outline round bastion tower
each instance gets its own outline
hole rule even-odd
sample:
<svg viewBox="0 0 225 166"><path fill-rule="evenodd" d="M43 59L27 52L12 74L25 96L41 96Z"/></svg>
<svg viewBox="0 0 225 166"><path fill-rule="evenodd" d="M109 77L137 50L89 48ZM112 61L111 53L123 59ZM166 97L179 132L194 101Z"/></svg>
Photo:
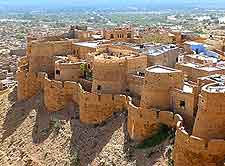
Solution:
<svg viewBox="0 0 225 166"><path fill-rule="evenodd" d="M99 55L101 56L97 56L94 58L93 67L93 77L92 92L94 92L106 94L119 94L125 91L126 87L127 67L127 62L125 58L121 58L113 56L109 56Z"/></svg>
<svg viewBox="0 0 225 166"><path fill-rule="evenodd" d="M177 88L182 89L183 85L183 75L182 71L158 65L155 66L151 67L150 67L146 69L145 73L144 86L143 84L141 103L141 107L150 109L151 108L155 108L160 110L163 111L167 110L167 111L172 109L171 107L170 90L173 88Z"/></svg>
<svg viewBox="0 0 225 166"><path fill-rule="evenodd" d="M201 95L199 97L199 107L194 125L193 132L192 134L195 136L207 139L225 139L225 87L224 85L214 84L205 85L202 89Z"/></svg>

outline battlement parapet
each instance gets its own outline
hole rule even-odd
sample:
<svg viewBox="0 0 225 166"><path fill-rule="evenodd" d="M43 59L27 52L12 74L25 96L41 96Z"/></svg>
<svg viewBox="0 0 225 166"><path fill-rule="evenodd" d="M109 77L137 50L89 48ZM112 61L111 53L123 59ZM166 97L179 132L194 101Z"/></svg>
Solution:
<svg viewBox="0 0 225 166"><path fill-rule="evenodd" d="M41 88L41 83L40 81L37 73L32 73L25 71L18 70L16 73L16 78L18 82L17 91L17 95L18 101L21 101L26 100L33 96L37 95Z"/></svg>
<svg viewBox="0 0 225 166"><path fill-rule="evenodd" d="M175 145L173 154L174 158L174 164L177 166L189 165L192 166L198 165L201 166L210 165L215 164L213 165L223 166L223 164L225 153L225 140L221 139L210 139L210 140L197 137L190 135L185 131L184 127L179 127L176 132Z"/></svg>
<svg viewBox="0 0 225 166"><path fill-rule="evenodd" d="M62 109L71 101L78 104L80 108L80 121L86 124L98 124L103 122L112 116L114 112L123 111L126 107L128 110L128 132L132 140L141 141L147 138L156 132L158 128L158 124L162 123L178 130L176 132L174 155L174 161L176 166L188 165L193 166L200 165L198 166L213 165L211 164L223 166L223 164L225 153L225 139L206 139L190 135L185 131L182 117L178 114L167 111L163 111L153 108L150 109L141 107L137 107L132 103L132 99L123 95L101 94L85 91L79 83L71 81L67 81L63 82L49 79L46 73L34 73L23 71L17 71L18 89L18 99L25 100L37 94L40 90L44 89L44 102L48 111L59 111ZM207 92L205 93L210 95L212 93Z"/></svg>
<svg viewBox="0 0 225 166"><path fill-rule="evenodd" d="M126 96L122 95L100 94L91 93L86 91L81 91L80 96L80 118L81 122L88 124L97 124L101 123L112 116L112 114L116 112L121 111L126 107Z"/></svg>
<svg viewBox="0 0 225 166"><path fill-rule="evenodd" d="M30 73L32 72L27 73L22 71L17 71L17 77L19 84L18 89L20 93L19 94L18 98L28 99L30 97L34 96L38 91L43 89L44 100L45 106L49 112L56 111L60 111L71 101L79 105L80 107L80 118L83 123L92 124L98 124L102 122L111 117L114 112L122 111L126 106L127 101L126 96L122 95L102 94L93 93L85 91L79 83L71 81L67 81L63 82L49 79L46 73L43 72L39 73Z"/></svg>
<svg viewBox="0 0 225 166"><path fill-rule="evenodd" d="M179 127L183 125L183 120L181 116L172 112L166 111L162 111L152 108L153 109L148 109L141 107L137 107L132 104L131 98L129 98L128 107L128 132L132 139L137 141L141 141L147 138L153 134L158 128L157 129L158 124L162 123L167 125L170 127L175 128Z"/></svg>

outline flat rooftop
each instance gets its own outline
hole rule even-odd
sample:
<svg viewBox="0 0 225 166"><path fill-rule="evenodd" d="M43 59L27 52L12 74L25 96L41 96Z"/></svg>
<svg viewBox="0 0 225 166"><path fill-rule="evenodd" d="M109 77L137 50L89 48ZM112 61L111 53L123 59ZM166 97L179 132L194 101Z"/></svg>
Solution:
<svg viewBox="0 0 225 166"><path fill-rule="evenodd" d="M190 86L186 84L184 84L183 88L183 92L188 93L192 93L193 92L193 88Z"/></svg>
<svg viewBox="0 0 225 166"><path fill-rule="evenodd" d="M204 66L200 64L192 63L185 63L180 65L192 68L195 68L200 70L209 71L207 72L217 71L221 70L221 68L212 66Z"/></svg>
<svg viewBox="0 0 225 166"><path fill-rule="evenodd" d="M147 54L145 55L152 56L157 56L162 54L166 52L171 50L179 48L177 46L173 44L162 45L158 44L160 45L155 45L146 43L142 45L138 44L123 42L115 42L111 44L114 46L125 46L135 50L140 53Z"/></svg>
<svg viewBox="0 0 225 166"><path fill-rule="evenodd" d="M162 46L158 48L147 48L143 51L141 52L149 56L157 56L162 54L175 48L176 47L172 48L168 47L170 46Z"/></svg>
<svg viewBox="0 0 225 166"><path fill-rule="evenodd" d="M146 69L148 72L157 73L172 73L180 71L172 68L170 68L163 66L159 65L155 65L155 66L150 67Z"/></svg>
<svg viewBox="0 0 225 166"><path fill-rule="evenodd" d="M98 41L91 41L83 42L73 43L73 44L85 47L94 48L96 48L101 44L110 40L100 40Z"/></svg>
<svg viewBox="0 0 225 166"><path fill-rule="evenodd" d="M205 44L193 41L188 41L184 42L184 44L193 45L203 45Z"/></svg>
<svg viewBox="0 0 225 166"><path fill-rule="evenodd" d="M215 74L216 75L205 76L207 77L202 77L199 79L204 80L211 80L219 83L223 83L224 85L225 81L225 75Z"/></svg>
<svg viewBox="0 0 225 166"><path fill-rule="evenodd" d="M223 85L208 85L206 88L207 91L214 93L225 93L225 86Z"/></svg>
<svg viewBox="0 0 225 166"><path fill-rule="evenodd" d="M201 64L193 63L184 63L180 65L193 68L199 68L203 66Z"/></svg>
<svg viewBox="0 0 225 166"><path fill-rule="evenodd" d="M184 56L191 57L192 58L201 60L206 61L212 61L213 63L217 63L218 61L218 59L214 57L212 57L202 54L189 54L191 55L186 55Z"/></svg>

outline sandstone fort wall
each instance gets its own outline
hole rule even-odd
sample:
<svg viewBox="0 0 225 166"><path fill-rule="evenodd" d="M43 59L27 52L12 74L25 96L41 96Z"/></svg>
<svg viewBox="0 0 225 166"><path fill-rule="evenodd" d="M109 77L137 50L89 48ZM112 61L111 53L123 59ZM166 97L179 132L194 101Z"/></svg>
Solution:
<svg viewBox="0 0 225 166"><path fill-rule="evenodd" d="M44 92L44 103L47 110L51 112L55 111L59 111L63 109L69 102L74 102L80 106L80 119L83 123L90 124L98 124L102 122L111 117L114 112L122 111L126 106L126 96L122 95L101 94L101 95L96 94L85 91L80 84L74 82L68 81L63 82L49 79L46 73L37 73L39 74L31 73L27 73L23 71L17 73L17 80L19 81L17 89L18 91L18 100L26 100L33 96L37 95L37 94L42 88Z"/></svg>
<svg viewBox="0 0 225 166"><path fill-rule="evenodd" d="M128 87L128 88L133 95L136 95L141 96L142 92L142 88L144 83L144 77L139 76L137 75L129 74L127 79Z"/></svg>
<svg viewBox="0 0 225 166"><path fill-rule="evenodd" d="M121 94L125 89L127 85L126 86L127 72L127 65L126 60L122 60L118 58L114 59L107 59L101 58L97 59L95 58L94 60L93 77L92 92L100 92L104 94Z"/></svg>
<svg viewBox="0 0 225 166"><path fill-rule="evenodd" d="M224 122L225 116L225 96L223 91L222 91L224 87L222 86L221 92L220 89L220 85L218 84L210 84L203 87L202 90L199 100L199 105L196 119L195 124L193 130L193 135L196 136L208 139L212 139L216 138L218 139L225 138L225 120ZM210 91L210 88L217 88L218 91Z"/></svg>
<svg viewBox="0 0 225 166"><path fill-rule="evenodd" d="M175 166L205 166L224 166L225 146L225 140L221 139L211 139L211 140L199 138L197 137L191 136L183 129L185 128L178 128L176 132L175 145L173 154L174 162Z"/></svg>
<svg viewBox="0 0 225 166"><path fill-rule="evenodd" d="M130 99L128 106L128 121L127 125L129 136L130 134L131 139L138 141L142 141L148 138L157 131L157 124L162 123L177 129L176 134L175 141L175 145L173 154L174 164L176 166L212 166L223 166L225 153L225 139L204 139L190 135L184 130L182 117L178 114L174 114L171 112L164 111L160 112L148 109L144 109L140 107L137 107L132 104Z"/></svg>
<svg viewBox="0 0 225 166"><path fill-rule="evenodd" d="M148 138L157 131L159 123L162 123L167 125L170 127L174 128L179 127L183 124L183 120L181 116L177 114L171 113L173 112L155 110L153 109L146 109L141 107L137 107L132 104L130 99L128 106L128 126L127 124L128 132L129 134L132 139L138 141L143 141L143 140Z"/></svg>
<svg viewBox="0 0 225 166"><path fill-rule="evenodd" d="M54 56L61 55L67 55L72 53L72 42L70 41L63 41L45 42L39 42L41 41L35 42L35 41L31 43L31 52L29 56L30 58L29 71L34 72L45 72L49 75L53 75L54 74L54 70L55 60Z"/></svg>
<svg viewBox="0 0 225 166"><path fill-rule="evenodd" d="M111 117L114 112L122 111L126 106L126 96L120 95L108 95L106 94L102 95L98 95L93 93L82 91L81 90L80 97L80 101L79 106L80 104L80 118L81 122L88 124L97 124L101 123L107 119Z"/></svg>
<svg viewBox="0 0 225 166"><path fill-rule="evenodd" d="M184 92L184 91L179 89L175 89L170 92L171 98L171 105L173 106L173 110L177 113L181 115L184 119L185 126L189 126L191 128L194 123L196 111L197 111L197 98L198 94L197 89L196 87L193 87L193 92L189 93L190 92Z"/></svg>
<svg viewBox="0 0 225 166"><path fill-rule="evenodd" d="M58 111L64 108L67 103L71 101L80 105L80 121L87 124L98 124L106 120L111 117L113 113L128 108L128 122L127 126L130 137L134 140L141 141L147 138L156 132L159 123L165 124L173 128L177 128L174 153L174 161L176 166L190 165L191 166L223 166L223 164L225 153L225 139L203 139L198 137L190 136L183 128L183 120L181 116L167 111L161 111L153 109L147 109L135 106L131 103L131 99L127 100L126 96L120 95L114 95L108 94L100 95L84 91L81 85L77 83L68 81L64 82L57 81L48 79L46 73L28 73L25 71L17 71L18 85L18 99L22 100L26 100L35 95L43 88L44 90L44 99L45 105L48 111ZM208 102L209 112L214 108L220 108L220 107ZM209 96L209 102L213 97L215 100L215 95ZM218 95L215 101L222 97ZM207 120L207 123L212 121L214 120ZM219 131L217 127L213 129Z"/></svg>
<svg viewBox="0 0 225 166"><path fill-rule="evenodd" d="M157 108L161 110L170 110L171 108L169 91L174 88L182 89L183 85L183 73L180 71L175 71L167 73L161 72L163 73L153 72L149 72L146 68L144 83L143 89L142 91L141 106L145 108Z"/></svg>
<svg viewBox="0 0 225 166"><path fill-rule="evenodd" d="M32 97L36 95L37 95L41 88L41 83L39 79L37 74L35 73L29 73L25 71L17 71L16 76L17 82L18 80L17 93L17 97L18 101L23 101L27 100Z"/></svg>

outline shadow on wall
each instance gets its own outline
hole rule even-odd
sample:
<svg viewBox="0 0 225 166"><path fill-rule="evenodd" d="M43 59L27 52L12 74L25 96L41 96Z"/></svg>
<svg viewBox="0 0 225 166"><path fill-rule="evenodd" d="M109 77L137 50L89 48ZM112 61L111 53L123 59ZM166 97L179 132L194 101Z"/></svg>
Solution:
<svg viewBox="0 0 225 166"><path fill-rule="evenodd" d="M71 119L71 125L72 135L70 147L71 147L71 166L74 165L95 165L94 160L99 154L111 138L114 132L119 129L124 121L125 115L120 113L117 113L117 114L103 125L96 125L92 127L79 123L81 122L77 119ZM119 116L116 115L121 115Z"/></svg>

